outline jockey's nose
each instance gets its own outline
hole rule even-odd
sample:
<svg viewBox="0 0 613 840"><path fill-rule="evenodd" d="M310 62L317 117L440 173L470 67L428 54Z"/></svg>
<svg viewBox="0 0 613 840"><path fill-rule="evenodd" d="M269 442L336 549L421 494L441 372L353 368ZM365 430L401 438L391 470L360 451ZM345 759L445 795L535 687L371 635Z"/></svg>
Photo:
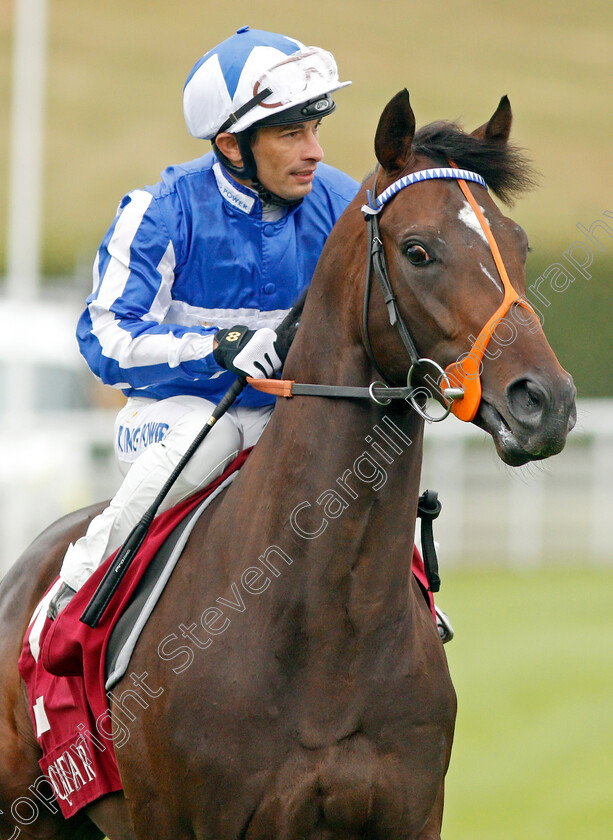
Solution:
<svg viewBox="0 0 613 840"><path fill-rule="evenodd" d="M313 160L318 162L322 160L324 156L324 153L315 130L308 131L302 155L303 159Z"/></svg>

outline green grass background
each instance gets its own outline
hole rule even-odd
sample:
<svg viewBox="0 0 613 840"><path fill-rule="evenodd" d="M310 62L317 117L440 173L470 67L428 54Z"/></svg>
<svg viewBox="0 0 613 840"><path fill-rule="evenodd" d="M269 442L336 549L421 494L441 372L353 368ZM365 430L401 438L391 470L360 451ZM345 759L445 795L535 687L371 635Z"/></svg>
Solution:
<svg viewBox="0 0 613 840"><path fill-rule="evenodd" d="M550 568L521 574L510 570L445 573L438 601L451 615L457 636L446 648L459 703L457 730L447 784L447 800L443 837L447 840L602 840L613 835L613 621L610 604L613 589L613 571L601 569Z"/></svg>
<svg viewBox="0 0 613 840"><path fill-rule="evenodd" d="M440 118L460 119L468 130L488 120L502 94L509 94L515 114L514 137L531 152L541 175L541 188L514 207L513 216L528 229L534 251L528 270L532 281L580 237L575 224L589 225L613 207L611 82L613 65L613 7L610 0L514 0L432 0L428 3L404 0L312 0L307 4L227 0L223 4L186 0L169 3L156 0L49 0L48 96L45 140L44 269L47 275L78 274L79 294L87 289L91 260L124 192L155 180L166 165L200 155L209 145L187 135L181 111L181 89L191 65L206 50L244 24L290 34L334 51L343 77L353 79L354 85L338 94L339 111L323 125L326 160L360 179L373 165L372 143L377 120L386 102L401 87L408 86L419 125ZM613 239L605 239L605 252L598 251L589 279L579 277L565 294L552 294L545 327L559 357L575 376L582 396L613 394L613 366L602 362L612 352L610 322ZM0 180L6 183L9 128L11 37L14 0L0 4ZM6 201L0 203L0 274L5 261Z"/></svg>

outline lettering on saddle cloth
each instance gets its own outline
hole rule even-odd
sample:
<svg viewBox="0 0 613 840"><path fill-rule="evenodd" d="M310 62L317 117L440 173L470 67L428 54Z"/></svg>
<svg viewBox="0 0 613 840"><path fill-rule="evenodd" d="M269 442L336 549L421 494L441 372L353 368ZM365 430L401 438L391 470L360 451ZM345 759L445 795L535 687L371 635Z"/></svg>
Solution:
<svg viewBox="0 0 613 840"><path fill-rule="evenodd" d="M45 773L57 799L72 805L72 796L88 783L95 780L96 776L92 758L84 741L73 744L67 749L46 765Z"/></svg>

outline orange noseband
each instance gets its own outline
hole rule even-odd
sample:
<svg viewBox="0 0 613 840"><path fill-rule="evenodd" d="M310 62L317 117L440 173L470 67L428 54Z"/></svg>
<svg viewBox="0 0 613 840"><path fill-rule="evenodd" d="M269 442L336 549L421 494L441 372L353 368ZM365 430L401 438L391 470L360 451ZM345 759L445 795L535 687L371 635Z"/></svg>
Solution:
<svg viewBox="0 0 613 840"><path fill-rule="evenodd" d="M482 361L485 349L497 326L516 301L536 316L532 307L512 286L496 241L488 224L472 193L464 180L458 178L457 182L479 221L490 247L496 267L504 288L504 295L502 303L483 327L466 356L445 368L445 374L449 380L449 387L460 388L465 392L461 399L452 401L451 410L459 419L469 423L474 417L481 401L481 381ZM443 394L447 388L441 383Z"/></svg>

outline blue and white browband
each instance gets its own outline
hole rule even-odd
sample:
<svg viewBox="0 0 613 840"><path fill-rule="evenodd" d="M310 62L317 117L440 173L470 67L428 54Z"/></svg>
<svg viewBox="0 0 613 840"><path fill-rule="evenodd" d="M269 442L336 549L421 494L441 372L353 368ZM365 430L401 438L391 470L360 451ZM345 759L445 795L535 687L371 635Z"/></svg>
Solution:
<svg viewBox="0 0 613 840"><path fill-rule="evenodd" d="M418 182L435 179L459 179L480 184L487 189L487 185L483 177L477 173L467 170L448 167L450 168L436 168L421 170L411 173L399 179L393 183L377 197L373 200L370 190L366 191L368 202L361 207L363 213L371 215L379 213L386 203L398 192L408 186Z"/></svg>

